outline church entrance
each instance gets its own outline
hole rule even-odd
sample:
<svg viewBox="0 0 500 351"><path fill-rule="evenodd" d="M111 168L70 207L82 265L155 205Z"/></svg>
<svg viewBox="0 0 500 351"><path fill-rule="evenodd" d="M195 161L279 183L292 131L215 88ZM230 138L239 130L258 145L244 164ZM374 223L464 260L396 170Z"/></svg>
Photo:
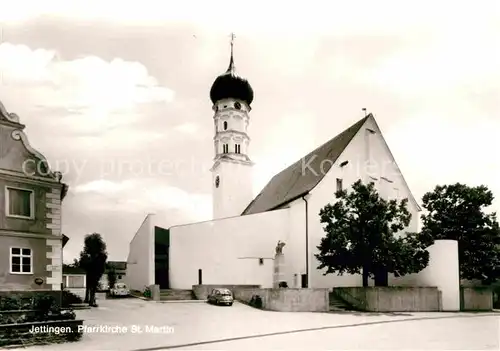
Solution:
<svg viewBox="0 0 500 351"><path fill-rule="evenodd" d="M163 228L155 227L155 284L159 286L160 289L169 289L169 231Z"/></svg>

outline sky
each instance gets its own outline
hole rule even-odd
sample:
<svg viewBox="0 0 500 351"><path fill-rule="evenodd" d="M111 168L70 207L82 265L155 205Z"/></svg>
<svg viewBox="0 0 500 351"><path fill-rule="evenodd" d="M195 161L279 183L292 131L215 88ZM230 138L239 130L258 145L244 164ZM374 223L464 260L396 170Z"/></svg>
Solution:
<svg viewBox="0 0 500 351"><path fill-rule="evenodd" d="M250 156L254 162L254 191L256 195L272 176L363 117L362 107L373 113L397 162L417 200L437 185L462 182L472 186L486 184L500 199L500 162L495 150L500 148L500 4L497 0L468 2L422 1L327 1L251 3L240 1L78 1L15 1L0 11L0 99L9 111L19 114L31 144L46 156L53 169L61 171L70 188L63 204L63 232L71 238L65 248L64 261L72 261L82 248L84 235L98 231L106 241L110 260L126 260L129 242L148 213L155 213L171 225L211 219L211 173L213 154L213 122L209 90L216 76L224 72L228 65L230 33L235 32L235 60L237 72L249 80L255 92L250 125ZM498 198L490 210L500 211Z"/></svg>

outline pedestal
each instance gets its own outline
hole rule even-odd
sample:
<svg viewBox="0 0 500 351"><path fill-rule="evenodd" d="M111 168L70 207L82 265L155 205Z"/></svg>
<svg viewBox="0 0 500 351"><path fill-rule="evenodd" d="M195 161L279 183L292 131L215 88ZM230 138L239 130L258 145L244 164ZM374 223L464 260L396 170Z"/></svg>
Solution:
<svg viewBox="0 0 500 351"><path fill-rule="evenodd" d="M273 284L273 288L279 288L279 283L283 281L286 281L285 274L285 268L284 255L282 254L277 254L274 259L274 265Z"/></svg>

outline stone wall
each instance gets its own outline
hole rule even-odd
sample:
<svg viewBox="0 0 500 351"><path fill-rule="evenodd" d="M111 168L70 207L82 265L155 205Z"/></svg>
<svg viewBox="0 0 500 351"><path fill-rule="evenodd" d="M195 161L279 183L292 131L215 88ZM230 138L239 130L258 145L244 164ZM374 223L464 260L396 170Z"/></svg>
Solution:
<svg viewBox="0 0 500 351"><path fill-rule="evenodd" d="M468 287L461 287L460 291L461 295L461 310L468 311L489 311L493 310L493 294L491 288L487 287L477 286L474 287L470 286Z"/></svg>
<svg viewBox="0 0 500 351"><path fill-rule="evenodd" d="M262 306L264 310L278 311L283 312L325 312L329 311L329 298L328 289L314 289L286 288L270 289L248 288L232 290L236 299L245 303L249 303L253 296L258 295L262 300Z"/></svg>
<svg viewBox="0 0 500 351"><path fill-rule="evenodd" d="M363 310L373 312L436 312L442 310L442 305L440 291L435 287L347 287L345 288L333 288L332 291L336 296L340 297L347 302Z"/></svg>

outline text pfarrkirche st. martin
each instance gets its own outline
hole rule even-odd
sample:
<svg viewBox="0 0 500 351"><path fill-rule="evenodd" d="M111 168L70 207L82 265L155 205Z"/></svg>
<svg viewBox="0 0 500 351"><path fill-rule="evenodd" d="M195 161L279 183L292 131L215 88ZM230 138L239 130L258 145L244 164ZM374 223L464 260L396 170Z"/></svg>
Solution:
<svg viewBox="0 0 500 351"><path fill-rule="evenodd" d="M120 333L120 334L127 333L135 333L142 334L140 333L163 334L170 334L174 332L174 328L170 326L139 325L121 326L99 325L95 325L91 326L87 325L79 325L76 332L83 333L108 333L113 334ZM61 327L49 326L34 326L30 329L30 333L48 333L53 334L70 333L72 329L68 326Z"/></svg>

